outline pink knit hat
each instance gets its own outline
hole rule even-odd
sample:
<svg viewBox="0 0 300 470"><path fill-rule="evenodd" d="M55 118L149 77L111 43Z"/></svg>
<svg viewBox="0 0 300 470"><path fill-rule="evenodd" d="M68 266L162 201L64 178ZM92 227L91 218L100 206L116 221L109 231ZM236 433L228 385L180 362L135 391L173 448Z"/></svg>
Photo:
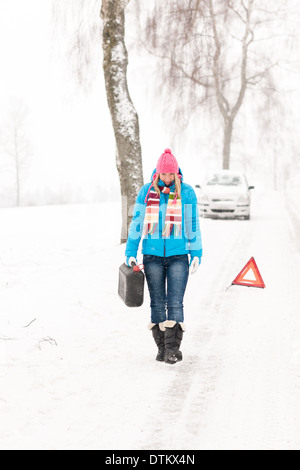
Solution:
<svg viewBox="0 0 300 470"><path fill-rule="evenodd" d="M179 166L177 161L170 149L166 149L159 159L157 163L156 169L156 173L171 173L178 174L179 172Z"/></svg>

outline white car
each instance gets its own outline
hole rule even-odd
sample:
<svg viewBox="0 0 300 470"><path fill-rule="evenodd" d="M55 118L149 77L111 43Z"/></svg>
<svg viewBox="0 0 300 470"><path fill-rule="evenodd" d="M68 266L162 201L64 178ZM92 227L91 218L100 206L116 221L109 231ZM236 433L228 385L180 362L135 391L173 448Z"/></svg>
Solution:
<svg viewBox="0 0 300 470"><path fill-rule="evenodd" d="M202 185L196 185L199 191L198 197L198 201L200 216L214 218L242 218L246 220L250 220L250 213L251 199L250 190L255 188L253 186L249 186L246 178L243 173L229 170L222 170L211 173L204 181Z"/></svg>

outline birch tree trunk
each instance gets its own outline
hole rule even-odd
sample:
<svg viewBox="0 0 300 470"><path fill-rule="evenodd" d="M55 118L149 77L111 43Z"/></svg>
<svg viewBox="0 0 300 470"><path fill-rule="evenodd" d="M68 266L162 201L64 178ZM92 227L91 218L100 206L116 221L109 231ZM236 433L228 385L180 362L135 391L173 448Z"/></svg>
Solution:
<svg viewBox="0 0 300 470"><path fill-rule="evenodd" d="M232 140L233 128L233 119L229 118L224 120L224 126L223 147L223 169L230 169L231 144Z"/></svg>
<svg viewBox="0 0 300 470"><path fill-rule="evenodd" d="M128 234L128 228L131 220L132 210L139 190L143 184L142 160L138 116L131 99L127 83L127 76L128 56L125 44L125 9L130 0L102 0L101 16L103 20L103 66L108 104L112 121L116 144L116 161L120 182L122 201L122 224L121 243L126 242Z"/></svg>

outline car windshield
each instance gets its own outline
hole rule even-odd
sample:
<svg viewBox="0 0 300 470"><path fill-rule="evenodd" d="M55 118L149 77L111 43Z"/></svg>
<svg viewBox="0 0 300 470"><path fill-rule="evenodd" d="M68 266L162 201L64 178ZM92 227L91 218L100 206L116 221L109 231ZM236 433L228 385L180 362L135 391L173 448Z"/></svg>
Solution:
<svg viewBox="0 0 300 470"><path fill-rule="evenodd" d="M206 185L211 186L211 185L230 186L238 186L242 185L242 180L240 176L239 175L231 174L214 174L212 177L207 180Z"/></svg>

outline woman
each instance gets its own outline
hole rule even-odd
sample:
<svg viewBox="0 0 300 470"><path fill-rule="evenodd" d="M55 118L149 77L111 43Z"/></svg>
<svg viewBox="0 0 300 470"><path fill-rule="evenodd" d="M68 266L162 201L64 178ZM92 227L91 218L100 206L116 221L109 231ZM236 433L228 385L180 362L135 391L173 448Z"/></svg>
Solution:
<svg viewBox="0 0 300 470"><path fill-rule="evenodd" d="M157 360L172 364L182 360L182 354L179 349L185 329L184 320L183 301L189 274L189 265L192 274L197 270L201 262L202 252L202 245L196 194L191 186L183 182L181 172L176 159L170 150L166 149L159 159L152 176L152 182L144 185L138 194L126 247L126 265L131 266L133 262L137 264L136 258L140 241L143 235L143 245L142 249L144 269L151 300L151 322L149 326L158 349Z"/></svg>

